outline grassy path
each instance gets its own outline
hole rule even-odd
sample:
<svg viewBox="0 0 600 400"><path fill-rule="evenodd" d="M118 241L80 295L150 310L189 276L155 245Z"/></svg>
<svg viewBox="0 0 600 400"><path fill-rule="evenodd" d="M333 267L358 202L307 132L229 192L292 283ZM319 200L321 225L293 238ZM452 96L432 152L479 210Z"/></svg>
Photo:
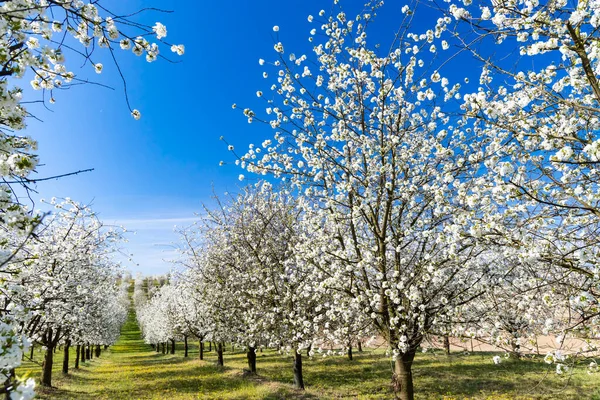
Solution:
<svg viewBox="0 0 600 400"><path fill-rule="evenodd" d="M71 369L69 375L65 376L61 374L62 356L59 350L56 354L53 375L53 383L57 388L47 389L38 387L38 399L126 399L264 399L315 398L311 395L299 393L281 383L270 383L260 379L247 379L242 377L241 369L227 368L219 368L214 365L214 352L206 354L205 362L198 359L198 348L196 344L190 346L190 355L187 359L183 357L183 345L178 343L175 355L165 355L157 353L148 345L143 342L133 311L123 328L120 340L101 356L83 364L79 370ZM36 376L40 366L28 362L23 369ZM244 354L230 354L228 361L243 361Z"/></svg>
<svg viewBox="0 0 600 400"><path fill-rule="evenodd" d="M390 399L390 360L380 351L367 351L355 355L355 361L350 361L342 357L334 357L306 359L304 365L306 392L295 391L291 385L293 378L290 358L270 351L258 354L257 364L259 377L248 378L243 376L242 369L246 367L245 354L239 349L235 351L228 347L225 356L225 368L215 367L216 355L214 351L205 353L205 361L198 360L198 343L190 344L190 357L183 358L183 344L178 342L175 355L160 355L143 342L133 311L122 329L120 340L100 357L83 364L79 370L71 369L69 375L61 375L62 352L56 352L53 382L56 388L48 389L38 388L38 398L55 400L72 399L102 399L119 400L152 399ZM552 368L541 361L523 361L506 360L498 366L491 362L492 354L484 353L469 355L457 353L450 358L433 354L420 354L416 361L414 373L418 399L591 399L600 400L600 374L588 376L583 368L568 376L556 376ZM28 372L35 377L39 377L40 365L28 361L18 373ZM34 360L41 361L42 353L38 350Z"/></svg>

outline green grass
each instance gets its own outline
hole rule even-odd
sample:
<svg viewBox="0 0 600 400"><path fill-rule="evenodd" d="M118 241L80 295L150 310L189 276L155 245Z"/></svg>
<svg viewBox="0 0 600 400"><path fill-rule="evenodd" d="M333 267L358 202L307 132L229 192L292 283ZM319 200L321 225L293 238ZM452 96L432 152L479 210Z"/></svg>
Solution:
<svg viewBox="0 0 600 400"><path fill-rule="evenodd" d="M382 352L369 349L355 355L354 362L341 357L305 359L304 366L306 392L293 390L292 359L269 350L258 354L257 363L259 377L244 377L241 370L247 366L244 353L240 349L233 353L228 345L225 355L225 368L215 367L216 352L205 352L205 361L198 360L198 342L191 343L189 359L183 358L183 344L178 342L175 355L158 354L142 341L133 313L124 327L120 341L99 357L83 364L79 370L72 369L68 376L61 375L62 351L56 352L53 384L57 387L52 389L38 388L40 399L249 399L391 399L390 385L391 364ZM566 376L556 376L553 368L538 360L506 360L500 365L492 364L492 353L477 353L471 355L455 354L450 357L438 354L418 354L414 367L416 398L421 399L600 399L600 375L587 375L583 367ZM42 367L28 361L19 369L18 374L28 373L38 378ZM35 359L41 362L42 354L36 352Z"/></svg>

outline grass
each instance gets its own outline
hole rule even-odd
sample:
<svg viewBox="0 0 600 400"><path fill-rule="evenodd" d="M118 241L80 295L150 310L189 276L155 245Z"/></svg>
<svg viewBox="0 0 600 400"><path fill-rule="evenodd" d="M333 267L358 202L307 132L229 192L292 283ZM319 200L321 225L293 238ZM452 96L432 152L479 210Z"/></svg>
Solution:
<svg viewBox="0 0 600 400"><path fill-rule="evenodd" d="M38 388L38 399L69 399L227 399L391 399L390 385L391 368L389 360L382 352L369 349L356 354L353 362L341 357L305 359L304 366L306 392L294 390L291 357L282 356L272 351L259 352L257 359L258 377L243 377L242 369L247 367L243 350L232 352L228 345L225 355L225 368L215 367L216 352L205 352L205 361L198 360L198 342L190 344L190 353L187 359L183 357L183 343L177 343L175 356L158 354L143 342L132 313L123 329L121 339L100 357L87 362L66 376L61 373L62 351L56 353L53 379L54 389ZM417 399L600 399L600 375L587 375L584 368L577 368L567 376L557 376L552 367L539 360L505 360L500 366L492 363L492 353L477 353L472 355L456 354L449 357L438 354L418 354L413 369ZM19 369L18 374L28 373L38 378L42 367L29 361ZM34 358L41 362L41 351Z"/></svg>

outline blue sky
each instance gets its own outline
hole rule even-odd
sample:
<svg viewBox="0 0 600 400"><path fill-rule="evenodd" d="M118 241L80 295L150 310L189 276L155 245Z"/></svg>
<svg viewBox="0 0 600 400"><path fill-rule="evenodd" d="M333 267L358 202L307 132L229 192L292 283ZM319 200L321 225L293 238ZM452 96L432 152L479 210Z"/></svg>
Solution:
<svg viewBox="0 0 600 400"><path fill-rule="evenodd" d="M281 40L290 51L300 55L313 47L307 40L310 29L320 27L316 21L312 25L306 20L309 13L316 16L321 8L331 8L332 1L303 0L219 1L180 1L169 4L155 0L138 0L119 2L110 0L104 3L118 11L133 11L145 7L171 8L173 13L164 14L151 12L142 15L141 21L151 24L159 20L168 27L168 42L185 45L186 51L183 57L172 56L165 47L163 52L178 63L173 64L161 60L150 64L128 52L118 51L120 65L126 78L131 105L141 111L143 117L137 122L130 116L116 69L106 54L99 53L95 61L105 65L102 75L95 75L91 64L80 69L81 59L67 55L67 65L79 75L112 86L114 90L92 85L81 86L55 93L56 103L47 110L41 107L30 108L40 121L30 119L26 133L39 141L40 166L36 175L40 178L94 167L93 172L37 184L38 197L70 197L84 203L91 203L106 223L122 225L137 232L124 247L125 252L133 254L133 263L127 264L131 270L149 274L167 272L172 265L162 260L176 257L172 247L177 240L172 225L188 226L203 203L210 203L212 192L236 191L239 186L238 176L242 171L232 164L233 158L219 137L223 136L238 149L247 147L248 143L259 143L272 133L267 128L248 124L239 111L232 110L231 103L258 109L262 103L256 97L256 90L268 91L272 81L263 79L258 59L274 59L273 42ZM390 39L398 27L402 2L393 1L386 5L377 22L377 35ZM346 1L349 16L362 7L362 1ZM275 24L281 28L277 35L271 30ZM221 159L231 164L219 167ZM40 96L28 90L26 96ZM20 85L29 86L27 79Z"/></svg>
<svg viewBox="0 0 600 400"><path fill-rule="evenodd" d="M109 0L106 4L118 11L134 11L144 7L159 7L174 10L168 14L148 12L140 20L152 24L158 20L168 27L168 42L186 45L185 56L177 57L165 48L163 53L179 63L173 64L160 60L151 64L129 52L118 51L119 62L126 78L131 105L142 112L142 120L136 121L130 116L116 69L105 54L97 53L96 61L105 65L102 75L95 74L90 64L80 69L81 59L67 55L67 65L78 75L112 86L115 91L92 85L81 86L53 94L57 101L49 110L40 107L29 107L40 121L30 118L26 133L38 140L40 161L37 177L45 177L94 167L93 172L38 184L33 198L68 197L93 206L107 224L120 224L137 233L128 235L129 242L122 249L133 256L133 262L126 263L131 270L149 274L166 272L172 266L163 260L176 257L172 247L177 240L172 227L189 225L203 203L210 203L213 190L218 194L238 190L240 170L232 164L219 167L219 161L233 161L220 135L243 148L269 134L263 128L248 125L245 118L230 107L232 103L256 105L255 91L267 88L257 59L273 57L274 25L279 24L281 40L308 49L306 38L311 27L305 17L310 13L316 14L324 3L317 1L194 1L160 2L153 0L118 2ZM38 96L42 93L26 90L26 96ZM26 87L29 79L24 79L19 85Z"/></svg>

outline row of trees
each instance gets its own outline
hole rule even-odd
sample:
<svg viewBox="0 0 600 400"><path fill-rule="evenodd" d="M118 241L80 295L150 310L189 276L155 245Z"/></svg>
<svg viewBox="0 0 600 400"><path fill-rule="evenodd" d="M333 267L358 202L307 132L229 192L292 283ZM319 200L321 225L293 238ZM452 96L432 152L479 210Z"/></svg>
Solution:
<svg viewBox="0 0 600 400"><path fill-rule="evenodd" d="M126 297L117 277L122 273L108 256L117 231L104 228L90 209L69 200L52 205L53 216L33 212L22 200L29 195L37 180L31 177L38 164L35 140L22 134L31 111L26 105L33 103L53 104L62 90L88 82L88 73L77 74L69 70L68 64L76 63L94 74L103 72L102 57L111 56L120 75L124 79L117 62L119 49L129 50L151 62L162 56L159 51L165 46L178 55L184 52L184 45L172 45L165 41L167 30L161 23L148 25L135 21L140 12L116 14L97 1L0 0L0 305L0 392L13 399L30 399L33 395L33 378L23 382L15 377L15 371L32 341L46 347L42 384L50 386L53 349L62 342L67 356L69 345L109 344L114 341L126 314ZM18 83L21 78L29 79L32 89L42 92L38 98L27 98ZM131 106L126 92L125 99L132 116L138 120L142 114Z"/></svg>
<svg viewBox="0 0 600 400"><path fill-rule="evenodd" d="M21 339L20 348L14 345L12 357L2 359L12 363L3 367L9 381L14 378L15 370L28 347L38 345L44 349L41 380L42 385L51 386L53 359L56 348L62 345L65 361L63 372L68 373L69 348L76 345L77 353L76 367L82 348L113 344L119 337L121 326L127 317L129 301L127 290L128 282L122 279L124 274L120 266L111 259L115 242L120 239L120 232L102 225L90 209L71 200L61 202L51 201L54 212L46 217L37 225L32 238L24 242L22 237L15 237L13 245L21 247L4 266L5 273L13 279L18 278L10 297L5 298L7 309L17 316L18 330Z"/></svg>
<svg viewBox="0 0 600 400"><path fill-rule="evenodd" d="M394 381L399 396L412 395L412 362L418 350L449 336L471 338L490 343L516 357L528 352L537 352L536 344L538 335L572 336L593 339L595 334L576 328L583 316L594 312L595 306L592 298L580 293L580 283L560 275L562 269L551 270L548 265L527 264L503 254L500 247L478 244L470 257L444 261L443 265L415 267L408 276L401 277L393 268L386 277L366 263L358 269L339 263L342 252L337 247L338 237L333 234L328 242L319 232L329 211L311 207L304 196L292 196L287 188L275 190L270 183L263 182L245 188L240 194L219 200L217 209L207 209L197 224L182 232L184 271L151 285L138 279L134 296L138 318L146 342L164 351L178 341L186 343L191 339L217 343L218 364L223 365L222 342L246 348L249 372L256 373L256 350L267 346L292 355L296 388L303 388L302 359L304 352L309 356L347 353L352 358L352 349L368 338L377 337L385 339L395 363L394 374L405 372L402 382ZM562 372L579 361L577 356L566 361L560 338L555 350L547 355L546 360ZM435 246L420 243L424 261L437 252ZM580 356L589 357L596 348L588 340L588 345L576 350ZM396 312L389 320L381 318L382 311L388 309ZM395 250L387 256L388 261L396 258ZM384 295L391 301L383 308ZM549 276L553 278L552 289L548 288Z"/></svg>
<svg viewBox="0 0 600 400"><path fill-rule="evenodd" d="M276 190L269 184L259 183L207 210L198 224L182 234L188 271L178 284L188 288L197 313L193 321L218 342L226 340L247 346L250 355L259 342L289 350L295 357L296 385L302 387L300 349L316 350L329 341L348 346L352 338L375 333L387 341L393 362L393 386L399 399L414 398L411 367L417 351L428 335L474 336L501 345L518 354L536 334L553 334L561 339L569 335L592 340L599 337L599 274L598 107L600 100L597 28L600 11L595 3L517 1L421 3L401 8L404 18L394 38L381 47L374 26L383 2L370 3L353 18L338 5L307 20L317 27L311 31L312 55L293 54L279 40L278 26L273 61L262 61L266 77L275 76L271 90L256 92L265 102L265 112L242 109L249 122L262 122L274 132L270 138L240 154L229 144L238 164L249 172L286 182ZM563 372L565 360L559 351L545 358ZM150 319L141 322L146 333L155 325ZM594 349L591 340L582 353Z"/></svg>

